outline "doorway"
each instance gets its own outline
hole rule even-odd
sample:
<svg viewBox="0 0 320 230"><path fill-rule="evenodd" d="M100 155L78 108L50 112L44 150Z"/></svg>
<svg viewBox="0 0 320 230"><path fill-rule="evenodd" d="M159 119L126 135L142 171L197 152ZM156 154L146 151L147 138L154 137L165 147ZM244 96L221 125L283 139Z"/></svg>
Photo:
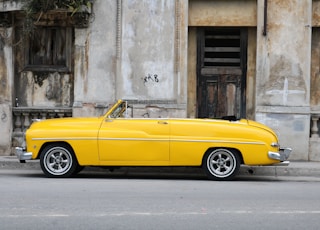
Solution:
<svg viewBox="0 0 320 230"><path fill-rule="evenodd" d="M199 118L220 118L226 116L234 116L237 118L242 118L246 116L246 98L245 91L246 87L247 59L247 43L248 37L246 28L209 28L199 28L197 42L198 50L197 57L197 112Z"/></svg>

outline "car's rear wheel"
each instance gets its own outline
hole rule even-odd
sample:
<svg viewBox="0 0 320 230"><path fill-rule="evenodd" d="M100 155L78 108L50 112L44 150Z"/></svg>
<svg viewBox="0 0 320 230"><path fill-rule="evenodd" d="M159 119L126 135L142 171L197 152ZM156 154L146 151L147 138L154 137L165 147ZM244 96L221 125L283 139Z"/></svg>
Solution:
<svg viewBox="0 0 320 230"><path fill-rule="evenodd" d="M240 168L241 161L239 155L237 151L223 148L218 148L220 149L215 149L211 151L210 151L205 155L202 166L206 173L208 178L212 180L230 180L234 178L238 173Z"/></svg>
<svg viewBox="0 0 320 230"><path fill-rule="evenodd" d="M73 150L67 145L62 143L59 144L52 144L47 146L41 151L40 156L40 162L41 168L45 175L49 177L67 177L71 176L76 173L79 166L76 158L75 157Z"/></svg>

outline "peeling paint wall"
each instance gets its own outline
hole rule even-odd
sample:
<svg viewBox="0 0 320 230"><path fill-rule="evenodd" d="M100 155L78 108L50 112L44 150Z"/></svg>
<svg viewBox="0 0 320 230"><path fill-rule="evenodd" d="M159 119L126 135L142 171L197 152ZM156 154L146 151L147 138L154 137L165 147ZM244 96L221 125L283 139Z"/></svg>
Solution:
<svg viewBox="0 0 320 230"><path fill-rule="evenodd" d="M310 62L310 46L301 44L310 44L311 38L311 1L304 1L295 0L291 1L268 1L268 11L267 34L264 38L262 35L261 26L258 26L259 30L257 64L257 70L260 75L257 87L258 96L258 105L289 106L309 106L309 96L310 84L309 80ZM261 10L261 19L259 25L263 25L263 11ZM258 1L262 4L260 8L264 7L263 1Z"/></svg>
<svg viewBox="0 0 320 230"><path fill-rule="evenodd" d="M188 114L187 112L188 117L190 117L195 118L197 114L197 68L196 70L197 64L197 28L195 27L189 27L188 42Z"/></svg>
<svg viewBox="0 0 320 230"><path fill-rule="evenodd" d="M75 65L74 72L75 79L74 86L74 93L73 116L95 116L100 115L105 111L109 104L117 99L115 95L116 89L116 75L117 71L116 60L117 45L116 41L117 33L117 1L95 1L93 7L94 17L88 29L75 29L75 50L74 61Z"/></svg>
<svg viewBox="0 0 320 230"><path fill-rule="evenodd" d="M316 27L314 27L312 33L312 49L311 70L311 96L310 101L311 107L313 110L320 111L320 60L320 28Z"/></svg>
<svg viewBox="0 0 320 230"><path fill-rule="evenodd" d="M256 1L252 0L238 1L240 0L227 0L229 1L222 0L213 0L209 1L205 0L190 0L189 7L189 26L236 26L256 26L257 22L257 18Z"/></svg>
<svg viewBox="0 0 320 230"><path fill-rule="evenodd" d="M256 82L256 63L257 35L257 31L255 27L250 27L248 30L248 39L247 60L247 67L246 88L246 115L247 119L251 119L254 120L255 114L255 104Z"/></svg>
<svg viewBox="0 0 320 230"><path fill-rule="evenodd" d="M176 114L186 117L187 72L186 68L187 52L187 21L188 3L184 1L166 0L121 0L117 1L96 1L93 10L95 15L93 21L87 29L75 29L75 46L74 93L73 116L101 115L111 103L118 99L130 100L137 108L144 107L143 115L149 106L159 106L165 110L170 106L170 110L177 110ZM164 113L160 111L160 116Z"/></svg>
<svg viewBox="0 0 320 230"><path fill-rule="evenodd" d="M294 150L290 159L308 160L308 144L310 129L310 73L311 51L311 32L312 0L302 1L298 0L286 1L277 0L275 1L268 1L267 14L267 33L264 37L262 31L264 24L264 0L258 0L258 31L257 46L256 109L256 120L268 125L277 131L282 145L291 146ZM300 144L296 139L303 140Z"/></svg>
<svg viewBox="0 0 320 230"><path fill-rule="evenodd" d="M15 84L16 90L15 95L16 99L15 103L18 103L19 107L68 107L72 106L73 96L73 78L72 74L60 74L54 71L53 73L24 71L17 78Z"/></svg>
<svg viewBox="0 0 320 230"><path fill-rule="evenodd" d="M74 116L94 116L103 114L111 103L120 98L131 100L135 106L134 115L140 117L147 113L149 117L195 117L197 109L196 93L197 75L197 27L248 27L246 101L247 117L255 119L272 127L279 135L281 144L292 147L294 151L291 158L295 160L307 160L310 129L310 111L320 111L320 82L319 78L320 48L320 0L268 0L266 28L266 36L263 36L264 23L264 0L111 0L95 1L92 11L94 15L88 28L74 28L72 70L69 74L56 72L42 73L23 71L23 48L12 46L12 28L0 28L0 154L10 146L13 119L12 114L13 98L17 97L19 106L34 107L72 107ZM20 9L21 5L15 1L4 1L0 6L0 12Z"/></svg>
<svg viewBox="0 0 320 230"><path fill-rule="evenodd" d="M11 144L12 126L12 114L11 110L12 106L12 92L13 70L13 56L11 46L12 28L0 28L0 138L0 155L4 155L10 153Z"/></svg>
<svg viewBox="0 0 320 230"><path fill-rule="evenodd" d="M315 27L319 27L320 25L320 1L318 0L313 0L312 3L312 26Z"/></svg>
<svg viewBox="0 0 320 230"><path fill-rule="evenodd" d="M122 98L138 100L174 100L176 97L174 85L175 78L174 67L174 58L175 24L175 0L160 1L138 0L124 0L122 6L122 11L123 15L122 22L122 29L120 74L117 78L117 95Z"/></svg>

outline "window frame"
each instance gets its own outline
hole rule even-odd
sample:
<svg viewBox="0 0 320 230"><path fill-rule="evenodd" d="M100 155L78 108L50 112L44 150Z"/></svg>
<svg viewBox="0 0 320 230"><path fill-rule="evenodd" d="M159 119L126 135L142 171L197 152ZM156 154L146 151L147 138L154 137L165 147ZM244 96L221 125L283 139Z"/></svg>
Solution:
<svg viewBox="0 0 320 230"><path fill-rule="evenodd" d="M71 27L59 27L45 26L41 26L40 29L55 30L53 29L60 30L65 30L65 63L61 65L55 65L45 64L47 63L41 64L42 63L37 64L31 63L30 57L34 54L32 54L32 48L31 50L32 44L30 43L34 42L34 36L30 37L28 35L28 37L25 42L24 55L24 71L28 71L49 72L65 72L70 73L72 70L72 50L73 50L72 46L73 42L72 43L73 35L73 28ZM55 52L53 51L51 55L54 57L55 56ZM56 39L51 37L53 43Z"/></svg>

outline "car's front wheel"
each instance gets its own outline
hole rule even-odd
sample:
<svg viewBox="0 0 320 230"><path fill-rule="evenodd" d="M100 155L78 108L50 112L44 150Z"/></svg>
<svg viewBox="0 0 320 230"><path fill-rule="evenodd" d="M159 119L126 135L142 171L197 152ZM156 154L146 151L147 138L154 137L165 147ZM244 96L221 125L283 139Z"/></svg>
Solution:
<svg viewBox="0 0 320 230"><path fill-rule="evenodd" d="M241 161L239 155L237 151L223 148L219 148L208 152L205 156L203 160L203 169L204 169L206 173L208 178L212 180L230 180L234 178L238 173L240 168Z"/></svg>
<svg viewBox="0 0 320 230"><path fill-rule="evenodd" d="M41 168L45 175L49 177L67 177L71 176L76 173L77 170L79 166L76 158L73 151L68 145L59 143L61 144L52 144L47 146L41 151L40 156L40 162Z"/></svg>

